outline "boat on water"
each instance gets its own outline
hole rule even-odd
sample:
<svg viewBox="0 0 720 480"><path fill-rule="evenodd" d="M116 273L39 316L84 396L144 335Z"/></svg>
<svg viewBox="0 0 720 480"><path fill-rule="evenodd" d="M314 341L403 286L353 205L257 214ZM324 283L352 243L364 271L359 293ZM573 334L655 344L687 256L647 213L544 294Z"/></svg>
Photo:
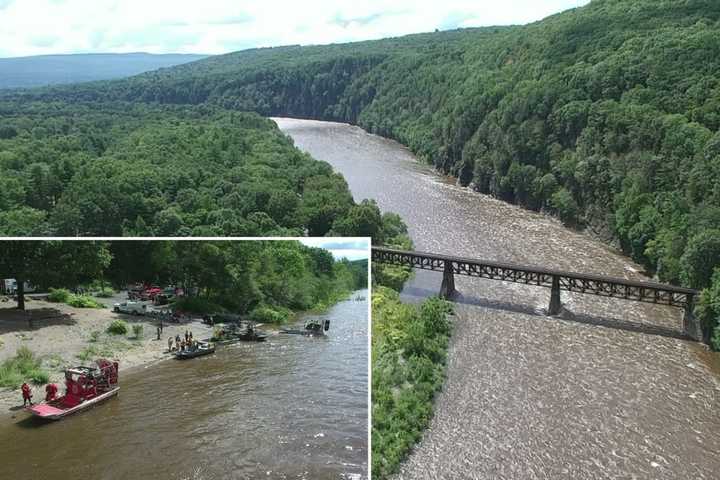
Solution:
<svg viewBox="0 0 720 480"><path fill-rule="evenodd" d="M97 367L76 367L65 370L65 381L66 391L64 395L58 398L27 407L26 410L37 417L50 420L59 420L70 415L90 408L104 401L117 395L119 391L118 380L118 362L101 359L96 361Z"/></svg>
<svg viewBox="0 0 720 480"><path fill-rule="evenodd" d="M248 325L244 331L239 334L239 339L243 341L248 341L261 342L266 341L269 335L263 331L257 330L254 326Z"/></svg>
<svg viewBox="0 0 720 480"><path fill-rule="evenodd" d="M193 347L187 348L184 350L174 352L175 359L188 359L211 354L215 352L215 346L213 343L205 342L200 341Z"/></svg>
<svg viewBox="0 0 720 480"><path fill-rule="evenodd" d="M246 322L244 327L242 327L237 324L233 323L226 325L219 325L216 329L214 336L208 340L220 345L225 345L235 343L242 341L248 341L261 342L266 340L269 335L265 332L256 328L262 324L255 324L251 322Z"/></svg>
<svg viewBox="0 0 720 480"><path fill-rule="evenodd" d="M324 336L330 327L330 320L326 318L323 322L319 319L311 319L306 321L303 329L281 329L279 333L309 336Z"/></svg>

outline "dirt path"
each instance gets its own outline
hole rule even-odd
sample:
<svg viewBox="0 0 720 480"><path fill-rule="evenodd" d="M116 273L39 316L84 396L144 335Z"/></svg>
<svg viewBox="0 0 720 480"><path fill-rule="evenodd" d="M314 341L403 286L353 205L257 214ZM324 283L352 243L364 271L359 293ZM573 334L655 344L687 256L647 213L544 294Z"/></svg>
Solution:
<svg viewBox="0 0 720 480"><path fill-rule="evenodd" d="M186 329L192 330L195 339L211 337L212 327L202 324L199 320L177 324L165 324L160 342L157 340L156 329L157 323L151 319L114 313L109 309L80 309L61 304L38 301L29 301L26 312L17 311L13 302L0 303L0 362L15 356L17 349L25 345L41 359L44 367L50 372L51 382L62 384L63 371L65 367L92 364L97 357L105 356L119 360L121 371L169 358L167 351L167 339L178 334L184 335ZM137 324L144 326L141 339L132 339L132 331L127 335L110 335L105 332L109 324L115 319L122 319L132 325ZM21 401L20 391L0 387L0 415L17 412ZM34 399L39 400L44 396L44 386L33 385ZM87 360L82 360L77 356L84 352L89 353ZM27 319L31 319L32 328ZM98 338L93 341L94 334Z"/></svg>

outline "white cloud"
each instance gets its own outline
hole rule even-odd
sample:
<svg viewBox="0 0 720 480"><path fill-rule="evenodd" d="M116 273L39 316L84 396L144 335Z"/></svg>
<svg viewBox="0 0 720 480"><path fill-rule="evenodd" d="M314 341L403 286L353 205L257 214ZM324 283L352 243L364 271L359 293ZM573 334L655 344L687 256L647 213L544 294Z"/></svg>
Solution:
<svg viewBox="0 0 720 480"><path fill-rule="evenodd" d="M326 249L332 253L335 259L341 259L345 258L351 260L368 259L368 255L369 240L362 238L356 238L311 237L300 239L300 242L307 246Z"/></svg>
<svg viewBox="0 0 720 480"><path fill-rule="evenodd" d="M372 39L460 26L496 25L531 22L565 9L586 4L589 0L507 0L445 0L441 2L433 0L307 0L303 2L284 0L243 1L231 0L205 0L201 2L178 0L0 0L0 56L15 56L56 53L149 51L155 53L220 53L258 46L271 46L293 44L317 44Z"/></svg>

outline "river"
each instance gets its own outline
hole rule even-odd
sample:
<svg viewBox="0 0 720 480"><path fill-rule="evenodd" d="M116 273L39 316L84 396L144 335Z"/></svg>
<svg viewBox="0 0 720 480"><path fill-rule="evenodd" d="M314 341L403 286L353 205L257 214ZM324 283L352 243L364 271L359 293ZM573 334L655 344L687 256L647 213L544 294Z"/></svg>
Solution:
<svg viewBox="0 0 720 480"><path fill-rule="evenodd" d="M715 479L720 469L720 375L708 365L718 358L680 337L682 312L678 309L562 292L565 310L554 319L543 315L549 301L549 289L456 276L459 293L446 384L438 398L430 427L401 470L400 479L681 479ZM395 211L404 218L418 250L520 263L641 280L646 279L640 267L601 242L563 227L558 221L462 188L417 161L405 147L348 125L295 119L274 119L298 147L329 163L345 176L356 200L374 198L383 211ZM439 291L441 274L419 271L402 292L405 299L414 302Z"/></svg>
<svg viewBox="0 0 720 480"><path fill-rule="evenodd" d="M368 476L368 382L367 367L368 345L368 316L367 291L358 291L351 300L339 303L323 316L331 319L331 329L325 338L314 338L292 335L274 335L264 343L241 343L219 347L215 355L184 361L169 360L121 375L119 396L89 411L55 423L44 423L20 413L17 420L0 422L0 479L7 479L164 479L360 479Z"/></svg>

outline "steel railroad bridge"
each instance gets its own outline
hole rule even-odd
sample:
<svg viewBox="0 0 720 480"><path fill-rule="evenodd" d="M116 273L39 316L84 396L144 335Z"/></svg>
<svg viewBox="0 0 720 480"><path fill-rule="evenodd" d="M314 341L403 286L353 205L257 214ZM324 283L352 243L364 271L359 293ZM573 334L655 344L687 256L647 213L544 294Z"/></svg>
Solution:
<svg viewBox="0 0 720 480"><path fill-rule="evenodd" d="M706 341L707 332L703 332L700 322L693 314L694 300L699 292L691 289L650 282L641 282L599 275L575 273L530 266L420 252L396 250L380 247L372 247L372 262L433 271L444 272L439 295L450 300L456 292L454 274L551 288L548 315L558 315L562 308L561 291L595 295L670 306L684 309L683 323L684 334L697 341Z"/></svg>

